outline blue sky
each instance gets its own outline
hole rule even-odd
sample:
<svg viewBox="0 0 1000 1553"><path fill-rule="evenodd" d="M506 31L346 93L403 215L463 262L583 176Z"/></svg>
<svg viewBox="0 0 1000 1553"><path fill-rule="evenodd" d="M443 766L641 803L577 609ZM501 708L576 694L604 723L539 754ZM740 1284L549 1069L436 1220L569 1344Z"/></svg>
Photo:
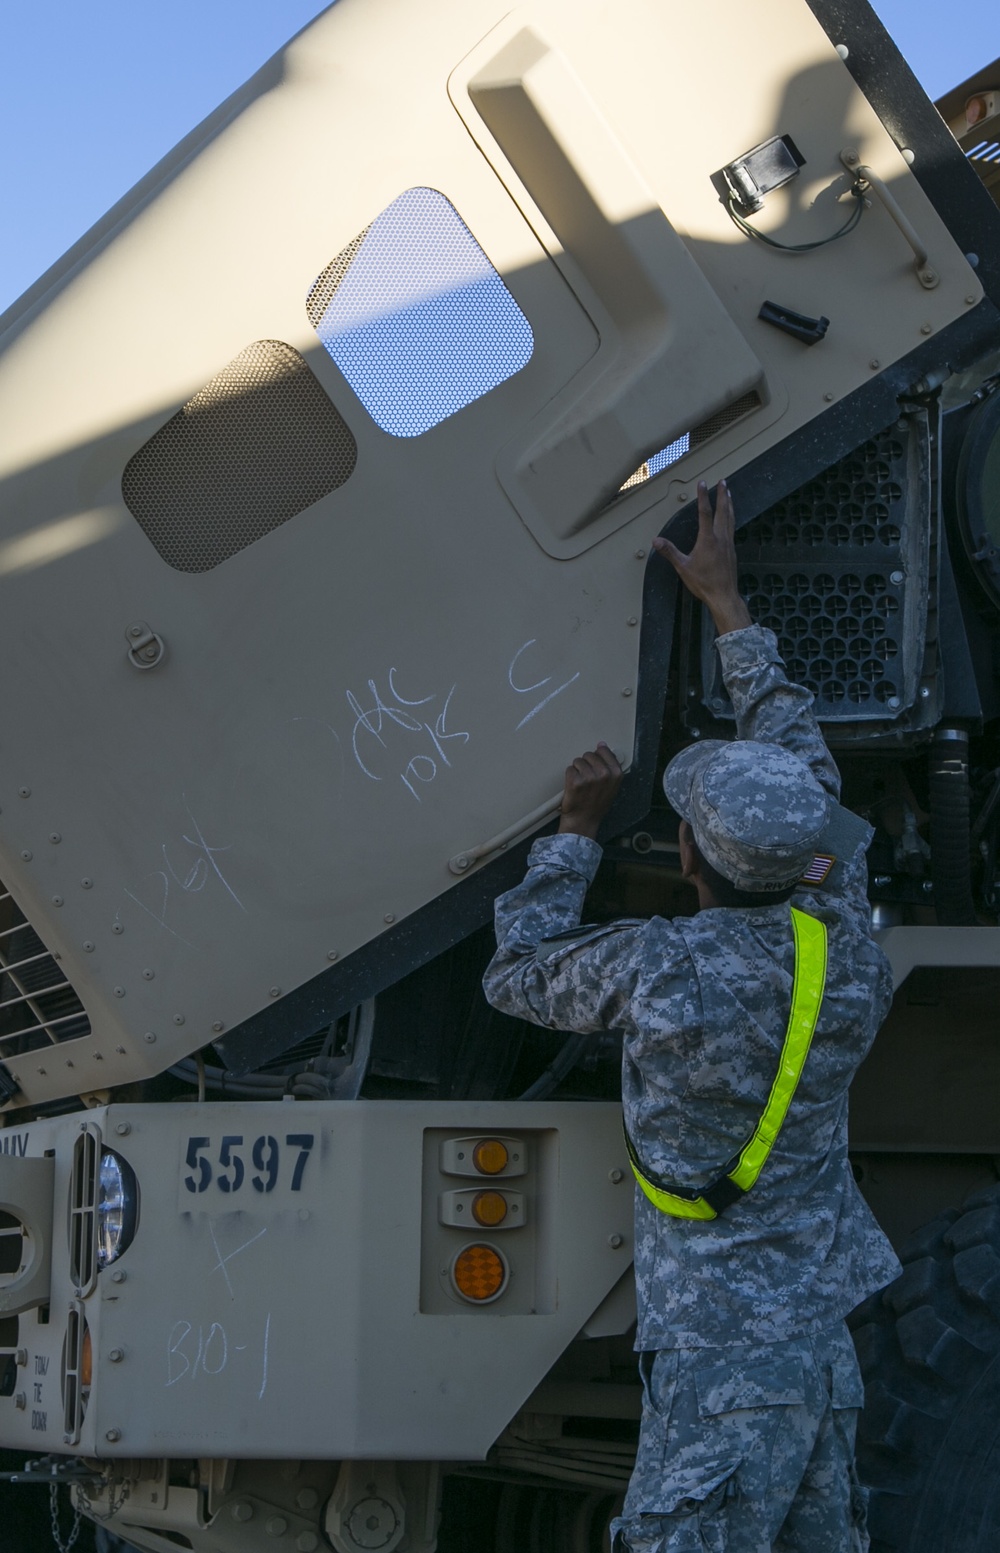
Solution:
<svg viewBox="0 0 1000 1553"><path fill-rule="evenodd" d="M0 97L0 312L6 307L189 130L324 7L316 0L87 0L0 0L0 58L4 70ZM876 0L875 8L929 94L936 97L1000 55L1000 0L965 0L959 9L943 0ZM762 11L767 0L753 0Z"/></svg>

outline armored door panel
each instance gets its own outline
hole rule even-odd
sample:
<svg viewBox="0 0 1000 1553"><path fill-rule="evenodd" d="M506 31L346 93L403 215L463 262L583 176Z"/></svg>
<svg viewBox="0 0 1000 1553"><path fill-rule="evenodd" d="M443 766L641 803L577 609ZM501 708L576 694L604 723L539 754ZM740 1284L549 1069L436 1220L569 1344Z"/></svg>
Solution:
<svg viewBox="0 0 1000 1553"><path fill-rule="evenodd" d="M665 573L645 576L650 537L685 509L697 479L728 475L804 433L922 341L946 347L958 320L980 311L980 283L810 9L794 0L773 6L766 37L752 13L722 0L690 13L641 1L531 4L512 14L492 0L344 0L313 23L163 163L4 318L0 346L0 586L7 693L0 765L0 871L8 889L0 1053L24 1102L131 1079L216 1039L231 1065L310 1031L363 992L392 981L482 920L501 859L554 812L567 759L604 737L634 769L627 802L641 813L648 790L673 597ZM830 320L817 342L787 332L788 312Z"/></svg>

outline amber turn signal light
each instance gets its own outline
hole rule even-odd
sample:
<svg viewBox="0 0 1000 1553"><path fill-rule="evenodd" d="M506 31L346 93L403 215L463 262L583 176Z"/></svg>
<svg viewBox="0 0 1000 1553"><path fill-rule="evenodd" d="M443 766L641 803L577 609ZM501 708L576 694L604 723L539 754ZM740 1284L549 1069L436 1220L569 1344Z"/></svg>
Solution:
<svg viewBox="0 0 1000 1553"><path fill-rule="evenodd" d="M476 1194L471 1205L472 1214L477 1223L484 1227L494 1227L503 1223L508 1213L508 1204L506 1199L501 1193L494 1190L485 1190Z"/></svg>
<svg viewBox="0 0 1000 1553"><path fill-rule="evenodd" d="M472 1156L474 1166L479 1173L486 1175L497 1175L505 1169L509 1162L509 1152L505 1144L498 1139L484 1139L476 1144Z"/></svg>
<svg viewBox="0 0 1000 1553"><path fill-rule="evenodd" d="M466 1300L477 1303L482 1303L495 1299L504 1289L508 1276L507 1266L501 1255L493 1248L484 1244L474 1244L464 1248L456 1257L452 1269L452 1281L457 1292Z"/></svg>

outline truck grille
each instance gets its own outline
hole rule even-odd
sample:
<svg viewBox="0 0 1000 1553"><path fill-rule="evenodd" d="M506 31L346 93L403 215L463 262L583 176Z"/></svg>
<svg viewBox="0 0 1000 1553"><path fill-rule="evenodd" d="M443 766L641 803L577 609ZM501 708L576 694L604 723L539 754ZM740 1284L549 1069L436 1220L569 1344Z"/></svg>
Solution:
<svg viewBox="0 0 1000 1553"><path fill-rule="evenodd" d="M930 584L937 526L930 469L928 417L921 412L893 425L746 525L737 535L740 586L755 620L774 631L791 680L812 691L817 715L824 723L865 724L864 737L878 733L873 723L904 729L933 711L935 613ZM706 616L701 643L701 704L718 720L733 718Z"/></svg>
<svg viewBox="0 0 1000 1553"><path fill-rule="evenodd" d="M74 1445L79 1439L85 1411L86 1399L83 1381L83 1353L86 1324L82 1306L74 1302L69 1309L63 1359L62 1390L64 1405L64 1421L65 1443Z"/></svg>
<svg viewBox="0 0 1000 1553"><path fill-rule="evenodd" d="M101 1143L95 1129L85 1124L75 1142L70 1187L70 1278L79 1298L85 1296L93 1286L97 1277L96 1214Z"/></svg>
<svg viewBox="0 0 1000 1553"><path fill-rule="evenodd" d="M16 1351L19 1345L19 1317L0 1317L0 1398L11 1397L16 1390L17 1378ZM0 1213L0 1267L5 1267L3 1237L7 1232L7 1226L18 1223L8 1215ZM0 1273L0 1288L14 1275ZM20 1261L21 1234L19 1224L17 1228L18 1252L18 1266Z"/></svg>
<svg viewBox="0 0 1000 1553"><path fill-rule="evenodd" d="M70 982L2 883L0 881L0 1059L47 1047L53 1043L75 1039L91 1033L89 1020Z"/></svg>

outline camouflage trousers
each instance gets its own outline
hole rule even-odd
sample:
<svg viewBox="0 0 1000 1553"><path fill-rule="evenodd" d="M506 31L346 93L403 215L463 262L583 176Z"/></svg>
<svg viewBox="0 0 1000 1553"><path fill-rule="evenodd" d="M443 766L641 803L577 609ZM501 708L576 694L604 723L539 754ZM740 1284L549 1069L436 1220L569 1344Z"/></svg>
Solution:
<svg viewBox="0 0 1000 1553"><path fill-rule="evenodd" d="M779 1343L698 1349L670 1349L640 1354L644 1401L638 1453L621 1518L613 1523L614 1549L634 1553L866 1553L865 1492L858 1483L853 1464L857 1412L862 1402L862 1386L852 1343L843 1323L832 1329Z"/></svg>

